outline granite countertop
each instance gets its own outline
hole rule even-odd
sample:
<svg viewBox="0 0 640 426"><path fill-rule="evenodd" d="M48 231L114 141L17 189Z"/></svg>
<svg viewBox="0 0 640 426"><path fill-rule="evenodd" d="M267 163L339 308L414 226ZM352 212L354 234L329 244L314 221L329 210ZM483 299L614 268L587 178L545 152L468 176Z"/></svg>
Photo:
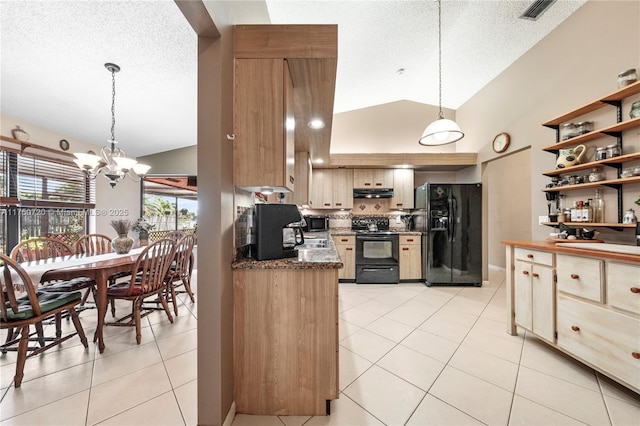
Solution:
<svg viewBox="0 0 640 426"><path fill-rule="evenodd" d="M324 248L316 248L298 249L298 257L259 261L251 258L240 258L235 260L232 264L232 269L340 269L344 267L341 259L331 238L327 238L328 247Z"/></svg>
<svg viewBox="0 0 640 426"><path fill-rule="evenodd" d="M626 249L625 252L611 251L615 249L610 246L621 246L612 244L600 243L581 243L586 244L583 248L580 243L571 244L570 240L560 243L556 243L549 241L507 241L501 241L502 244L526 248L537 249L562 253L603 258L636 262L640 262L640 255L633 253L635 246L622 246ZM599 244L601 244L602 249L595 248Z"/></svg>

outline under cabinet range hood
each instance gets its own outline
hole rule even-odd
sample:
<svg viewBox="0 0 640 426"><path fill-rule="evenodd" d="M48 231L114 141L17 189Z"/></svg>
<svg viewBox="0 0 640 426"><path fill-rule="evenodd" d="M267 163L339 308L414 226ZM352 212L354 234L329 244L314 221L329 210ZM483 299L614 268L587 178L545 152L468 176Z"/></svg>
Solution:
<svg viewBox="0 0 640 426"><path fill-rule="evenodd" d="M393 188L370 188L362 189L364 188L353 189L353 198L392 198L394 194Z"/></svg>

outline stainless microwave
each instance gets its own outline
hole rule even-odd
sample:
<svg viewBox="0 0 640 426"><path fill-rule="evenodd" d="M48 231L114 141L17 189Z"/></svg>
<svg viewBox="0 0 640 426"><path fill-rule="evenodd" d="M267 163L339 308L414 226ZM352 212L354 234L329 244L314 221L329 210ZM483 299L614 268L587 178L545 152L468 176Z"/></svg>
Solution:
<svg viewBox="0 0 640 426"><path fill-rule="evenodd" d="M302 230L309 232L316 231L327 231L329 228L329 220L328 216L322 215L311 215L303 217L307 225Z"/></svg>

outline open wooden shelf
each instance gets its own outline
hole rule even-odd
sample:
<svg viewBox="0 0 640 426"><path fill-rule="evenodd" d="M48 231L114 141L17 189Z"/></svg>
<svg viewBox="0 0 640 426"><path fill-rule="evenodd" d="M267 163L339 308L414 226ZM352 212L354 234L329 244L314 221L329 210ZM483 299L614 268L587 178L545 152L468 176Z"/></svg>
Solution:
<svg viewBox="0 0 640 426"><path fill-rule="evenodd" d="M564 168L559 168L542 174L546 176L557 176L567 174L576 171L590 169L604 165L613 167L617 167L624 163L636 160L640 160L640 152L633 153L610 158L604 160L594 161Z"/></svg>
<svg viewBox="0 0 640 426"><path fill-rule="evenodd" d="M564 148L569 147L605 136L611 136L633 128L640 127L640 117L620 122L613 125L565 140L561 141L549 146L543 148L544 151L555 153Z"/></svg>

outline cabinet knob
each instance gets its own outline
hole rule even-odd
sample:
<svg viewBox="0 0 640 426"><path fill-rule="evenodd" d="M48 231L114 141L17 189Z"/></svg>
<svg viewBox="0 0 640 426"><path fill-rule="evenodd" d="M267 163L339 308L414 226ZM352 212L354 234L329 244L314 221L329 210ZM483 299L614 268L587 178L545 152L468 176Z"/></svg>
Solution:
<svg viewBox="0 0 640 426"><path fill-rule="evenodd" d="M578 274L572 274L569 276L573 279L578 279L580 278Z"/></svg>
<svg viewBox="0 0 640 426"><path fill-rule="evenodd" d="M407 251L410 249L406 247L403 247L402 249L403 251Z"/></svg>
<svg viewBox="0 0 640 426"><path fill-rule="evenodd" d="M537 278L539 278L539 274L538 273L534 273L533 272L532 277Z"/></svg>
<svg viewBox="0 0 640 426"><path fill-rule="evenodd" d="M397 208L398 207L402 207L403 205L403 203L396 203Z"/></svg>
<svg viewBox="0 0 640 426"><path fill-rule="evenodd" d="M529 275L529 272L525 270L521 272L525 275Z"/></svg>
<svg viewBox="0 0 640 426"><path fill-rule="evenodd" d="M330 207L330 203L324 203L323 205L328 207L329 205Z"/></svg>
<svg viewBox="0 0 640 426"><path fill-rule="evenodd" d="M633 358L638 359L640 359L640 353L638 352L632 352L632 354L631 354Z"/></svg>
<svg viewBox="0 0 640 426"><path fill-rule="evenodd" d="M640 288L636 287L631 287L630 290L631 292L636 294L640 293Z"/></svg>
<svg viewBox="0 0 640 426"><path fill-rule="evenodd" d="M579 327L574 325L575 326L571 326L571 330L576 331L574 332L580 331L580 328Z"/></svg>
<svg viewBox="0 0 640 426"><path fill-rule="evenodd" d="M527 254L526 258L527 257L529 259L533 259L534 257L534 255L532 254Z"/></svg>
<svg viewBox="0 0 640 426"><path fill-rule="evenodd" d="M349 247L345 249L348 251L352 251L354 249L350 247Z"/></svg>
<svg viewBox="0 0 640 426"><path fill-rule="evenodd" d="M411 238L408 238L407 241L408 242L412 242L415 241Z"/></svg>
<svg viewBox="0 0 640 426"><path fill-rule="evenodd" d="M342 203L336 203L336 206L342 206Z"/></svg>
<svg viewBox="0 0 640 426"><path fill-rule="evenodd" d="M341 242L348 242L348 238L343 238L342 237Z"/></svg>

